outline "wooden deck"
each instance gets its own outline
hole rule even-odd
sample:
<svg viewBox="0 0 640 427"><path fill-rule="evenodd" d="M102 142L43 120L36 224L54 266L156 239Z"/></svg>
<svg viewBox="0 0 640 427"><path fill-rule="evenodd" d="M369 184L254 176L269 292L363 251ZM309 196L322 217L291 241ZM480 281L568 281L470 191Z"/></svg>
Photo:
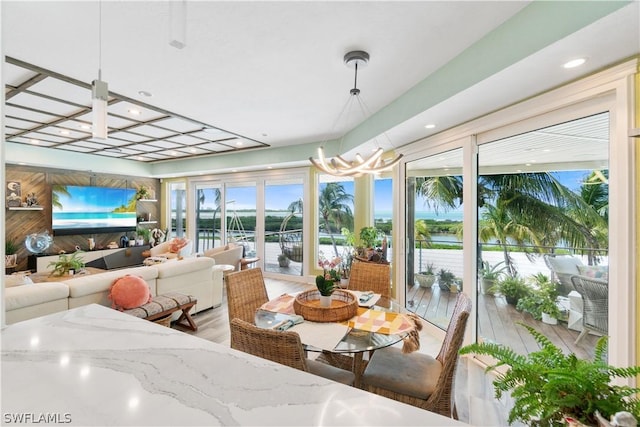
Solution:
<svg viewBox="0 0 640 427"><path fill-rule="evenodd" d="M549 325L534 319L529 314L517 311L514 306L508 305L503 297L479 294L478 299L478 319L479 335L484 340L507 345L519 354L525 354L538 350L540 347L526 329L515 323L520 322L531 326L546 336L556 345L566 353L573 352L578 358L593 359L595 345L599 337L589 334L577 345L573 344L579 332L568 329L566 322L560 322L556 325ZM424 288L417 285L407 288L407 309L442 328L446 328L455 303L456 294L448 291L443 291L436 285L430 288Z"/></svg>

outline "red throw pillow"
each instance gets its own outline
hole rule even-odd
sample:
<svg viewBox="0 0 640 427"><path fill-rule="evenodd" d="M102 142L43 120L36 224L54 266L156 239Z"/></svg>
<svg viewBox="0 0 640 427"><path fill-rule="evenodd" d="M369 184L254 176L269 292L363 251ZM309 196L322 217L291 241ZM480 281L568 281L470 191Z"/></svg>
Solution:
<svg viewBox="0 0 640 427"><path fill-rule="evenodd" d="M188 242L187 239L183 238L174 238L171 242L170 247L169 249L171 253L178 253L182 248L186 246Z"/></svg>
<svg viewBox="0 0 640 427"><path fill-rule="evenodd" d="M112 301L112 308L116 308L120 310L136 308L149 302L153 299L152 298L148 284L140 277L131 275L127 275L115 280L111 287L109 297Z"/></svg>

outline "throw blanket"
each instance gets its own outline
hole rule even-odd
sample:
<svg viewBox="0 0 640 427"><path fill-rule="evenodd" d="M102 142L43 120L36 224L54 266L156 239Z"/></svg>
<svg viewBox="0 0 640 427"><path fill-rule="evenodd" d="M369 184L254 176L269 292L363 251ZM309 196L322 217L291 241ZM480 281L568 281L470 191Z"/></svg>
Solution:
<svg viewBox="0 0 640 427"><path fill-rule="evenodd" d="M403 353L409 353L420 349L419 332L422 328L422 322L419 316L412 313L402 314L363 308L358 308L358 314L345 323L351 328L371 332L386 334L406 335L403 339ZM288 294L284 294L274 299L269 301L261 306L261 309L274 312L289 314L295 314L293 307L294 296Z"/></svg>

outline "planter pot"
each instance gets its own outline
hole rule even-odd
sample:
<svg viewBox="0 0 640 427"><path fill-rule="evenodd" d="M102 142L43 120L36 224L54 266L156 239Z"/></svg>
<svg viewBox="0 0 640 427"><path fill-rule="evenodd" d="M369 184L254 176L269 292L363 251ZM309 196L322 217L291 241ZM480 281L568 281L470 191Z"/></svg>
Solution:
<svg viewBox="0 0 640 427"><path fill-rule="evenodd" d="M16 266L17 264L17 254L8 254L10 255L5 255L5 268L11 268Z"/></svg>
<svg viewBox="0 0 640 427"><path fill-rule="evenodd" d="M543 323L549 324L552 325L557 325L558 323L558 319L549 315L549 314L542 312L542 319Z"/></svg>
<svg viewBox="0 0 640 427"><path fill-rule="evenodd" d="M505 296L506 301L508 304L516 306L519 300L519 298L511 296Z"/></svg>
<svg viewBox="0 0 640 427"><path fill-rule="evenodd" d="M481 290L482 294L486 294L490 293L489 289L495 285L495 279L487 279L483 278L481 281Z"/></svg>
<svg viewBox="0 0 640 427"><path fill-rule="evenodd" d="M349 280L348 278L342 278L341 277L339 286L344 289L348 288Z"/></svg>
<svg viewBox="0 0 640 427"><path fill-rule="evenodd" d="M290 264L288 259L284 259L286 260L278 260L279 266L284 268L289 267Z"/></svg>
<svg viewBox="0 0 640 427"><path fill-rule="evenodd" d="M323 307L330 307L331 305L331 301L332 297L330 296L322 296L321 294L320 299L320 306Z"/></svg>
<svg viewBox="0 0 640 427"><path fill-rule="evenodd" d="M435 275L431 274L416 273L414 276L416 280L420 286L425 288L430 287L435 283L436 277Z"/></svg>
<svg viewBox="0 0 640 427"><path fill-rule="evenodd" d="M451 285L447 284L443 284L439 283L439 288L444 291L449 291L451 287Z"/></svg>

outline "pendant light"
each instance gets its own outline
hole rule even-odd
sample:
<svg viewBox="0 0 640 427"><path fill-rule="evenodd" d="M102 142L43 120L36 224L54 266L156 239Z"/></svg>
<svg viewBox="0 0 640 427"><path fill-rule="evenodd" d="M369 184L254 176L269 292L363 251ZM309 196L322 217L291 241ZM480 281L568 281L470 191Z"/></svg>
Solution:
<svg viewBox="0 0 640 427"><path fill-rule="evenodd" d="M309 159L312 164L323 172L330 175L337 176L360 176L366 173L372 174L387 170L391 168L399 162L403 155L399 155L393 159L383 159L384 150L379 146L368 158L363 158L358 152L355 156L355 160L349 161L339 155L329 159L326 158L323 147L318 147L318 160L311 157ZM356 100L364 115L366 116L366 108L360 96L360 89L357 88L357 77L358 69L367 65L370 57L368 53L364 51L354 51L347 53L344 57L344 62L349 67L353 67L355 71L354 86L350 91L351 100Z"/></svg>
<svg viewBox="0 0 640 427"><path fill-rule="evenodd" d="M108 132L107 121L108 86L106 82L102 81L101 69L102 49L102 3L100 0L99 5L99 23L98 27L99 31L99 39L98 54L99 58L98 79L92 81L92 138L106 140Z"/></svg>

